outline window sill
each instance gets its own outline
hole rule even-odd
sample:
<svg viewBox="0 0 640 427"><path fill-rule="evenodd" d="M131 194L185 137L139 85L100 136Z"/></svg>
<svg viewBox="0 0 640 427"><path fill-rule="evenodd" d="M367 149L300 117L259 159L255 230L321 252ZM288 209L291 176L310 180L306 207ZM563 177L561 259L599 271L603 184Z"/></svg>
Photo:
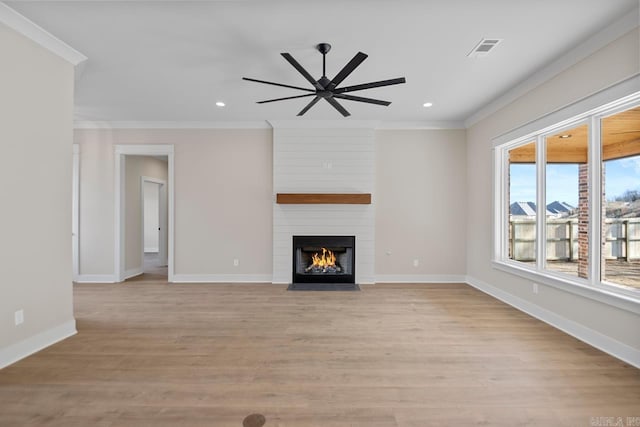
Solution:
<svg viewBox="0 0 640 427"><path fill-rule="evenodd" d="M586 284L586 281L580 279L572 280L569 278L547 272L541 272L525 266L516 265L514 262L502 261L492 261L493 268L516 275L543 285L549 286L560 290L587 298L637 314L640 314L640 291L637 296L628 294L631 292L622 290L618 291L611 290L612 286L603 285L597 286Z"/></svg>

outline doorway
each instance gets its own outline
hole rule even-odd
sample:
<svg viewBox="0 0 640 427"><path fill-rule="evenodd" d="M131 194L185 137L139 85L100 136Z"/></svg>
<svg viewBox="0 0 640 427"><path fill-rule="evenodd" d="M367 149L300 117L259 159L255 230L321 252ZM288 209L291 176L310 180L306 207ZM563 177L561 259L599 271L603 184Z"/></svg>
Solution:
<svg viewBox="0 0 640 427"><path fill-rule="evenodd" d="M146 280L167 280L167 228L166 224L167 218L166 187L166 182L152 177L142 176L140 184L141 204L141 210L142 216L141 220L142 240L141 248L142 250L142 269L143 275Z"/></svg>
<svg viewBox="0 0 640 427"><path fill-rule="evenodd" d="M151 261L153 267L164 268L163 277L157 280L172 282L174 273L173 267L174 253L173 230L173 206L174 158L172 145L116 145L115 150L115 203L116 207L115 226L115 253L114 251L116 281L122 282L128 278L143 275L145 267L144 258L144 181L156 182L160 204L165 208L159 208L159 227L157 261ZM143 158L164 159L166 175L159 179L156 175L144 172L145 168L138 170L144 171L136 175L131 174L131 166Z"/></svg>

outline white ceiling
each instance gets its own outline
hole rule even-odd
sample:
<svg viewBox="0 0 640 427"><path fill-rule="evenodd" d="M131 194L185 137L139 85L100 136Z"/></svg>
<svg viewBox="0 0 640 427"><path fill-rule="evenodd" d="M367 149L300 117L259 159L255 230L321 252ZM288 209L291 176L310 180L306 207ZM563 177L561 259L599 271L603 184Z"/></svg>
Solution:
<svg viewBox="0 0 640 427"><path fill-rule="evenodd" d="M289 52L315 77L320 78L322 57L313 47L320 42L330 42L333 47L327 58L327 73L330 79L360 50L370 57L347 78L341 86L405 76L407 84L352 93L392 101L389 107L340 101L352 113L351 120L415 121L461 121L595 33L638 6L638 0L423 0L419 1L399 0L237 0L200 2L76 1L6 2L12 8L89 57L76 83L76 119L94 121L253 121L294 119L310 98L259 105L255 101L302 94L296 90L243 81L243 76L298 86L312 87L279 53ZM483 37L504 39L488 57L471 59L466 55ZM305 119L344 120L327 102L320 102L305 115ZM219 109L214 102L223 100L228 106ZM427 101L433 102L433 108L421 107Z"/></svg>

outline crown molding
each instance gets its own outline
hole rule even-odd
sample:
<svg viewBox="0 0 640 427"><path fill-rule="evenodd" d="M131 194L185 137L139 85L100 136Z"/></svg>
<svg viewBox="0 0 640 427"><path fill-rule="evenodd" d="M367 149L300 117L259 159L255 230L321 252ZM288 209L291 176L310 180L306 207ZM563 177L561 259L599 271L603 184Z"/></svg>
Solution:
<svg viewBox="0 0 640 427"><path fill-rule="evenodd" d="M306 120L302 121L296 120L266 120L274 129L278 128L293 129L323 129L327 128L336 129L363 129L386 130L411 130L460 129L464 129L464 123L461 121L385 121L363 120Z"/></svg>
<svg viewBox="0 0 640 427"><path fill-rule="evenodd" d="M530 76L474 113L464 121L464 126L468 128L498 111L535 88L576 64L634 29L640 26L640 7L635 7L634 9L559 57Z"/></svg>
<svg viewBox="0 0 640 427"><path fill-rule="evenodd" d="M271 126L265 121L244 121L222 122L186 121L88 121L78 120L74 122L74 129L271 129Z"/></svg>
<svg viewBox="0 0 640 427"><path fill-rule="evenodd" d="M384 121L385 122L380 121L376 127L376 130L442 130L461 129L465 129L464 122L462 121Z"/></svg>
<svg viewBox="0 0 640 427"><path fill-rule="evenodd" d="M0 22L46 49L76 66L87 60L87 57L51 34L4 3L0 1Z"/></svg>
<svg viewBox="0 0 640 427"><path fill-rule="evenodd" d="M363 120L359 121L323 120L307 120L303 121L289 120L243 121L216 122L192 121L95 121L75 120L73 129L273 129L277 128L292 129L363 129L386 130L428 130L451 129L464 129L464 123L460 121L369 121Z"/></svg>
<svg viewBox="0 0 640 427"><path fill-rule="evenodd" d="M344 120L267 120L273 129L353 129L372 129L376 128L378 123L377 121L362 120L355 120L348 119Z"/></svg>

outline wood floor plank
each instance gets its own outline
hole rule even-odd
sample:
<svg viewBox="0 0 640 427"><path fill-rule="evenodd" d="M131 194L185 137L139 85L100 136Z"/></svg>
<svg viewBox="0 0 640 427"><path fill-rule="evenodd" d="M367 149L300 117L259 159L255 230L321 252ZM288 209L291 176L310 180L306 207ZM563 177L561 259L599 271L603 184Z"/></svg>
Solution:
<svg viewBox="0 0 640 427"><path fill-rule="evenodd" d="M363 292L287 292L285 286L264 284L168 284L140 278L136 281L111 285L74 285L77 335L0 371L0 424L11 426L242 426L243 418L255 412L266 416L266 427L352 426L399 427L458 425L588 426L592 416L640 416L640 371L464 284L420 284L363 286Z"/></svg>

